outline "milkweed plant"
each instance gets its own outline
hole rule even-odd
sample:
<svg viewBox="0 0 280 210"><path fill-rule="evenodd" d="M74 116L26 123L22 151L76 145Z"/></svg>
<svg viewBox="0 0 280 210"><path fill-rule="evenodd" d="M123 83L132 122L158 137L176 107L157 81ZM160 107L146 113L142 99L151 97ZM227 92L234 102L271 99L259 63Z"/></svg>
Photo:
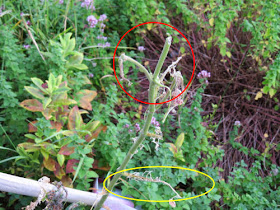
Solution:
<svg viewBox="0 0 280 210"><path fill-rule="evenodd" d="M132 158L134 154L136 154L138 150L141 146L146 136L150 136L149 135L148 131L151 124L154 124L156 127L156 132L155 137L151 138L156 145L156 139L161 137L161 131L159 125L154 116L155 112L162 106L162 102L164 102L167 100L171 100L168 105L167 111L163 118L162 122L166 121L166 118L170 112L175 110L176 107L185 103L186 94L184 93L178 96L184 89L184 81L181 72L176 70L176 66L182 57L180 57L175 61L162 73L161 72L163 65L169 51L172 41L172 37L169 35L166 39L163 49L156 67L154 73L149 72L144 66L137 61L123 53L121 55L119 58L119 64L121 80L126 82L131 86L131 82L124 76L123 66L124 62L128 61L132 63L138 67L141 72L145 74L145 75L149 81L149 85L148 96L149 106L145 114L144 121L144 125L141 130L139 125L135 127L136 131L138 128L138 137L134 138L133 141L134 142L120 166L117 169L117 171L121 171L125 169L127 165ZM121 173L116 173L107 187L109 191L112 191L114 187L123 174ZM108 192L103 191L101 194L102 196L99 201L96 205L94 209L99 210L103 205L109 194ZM170 187L170 185L159 178L154 179L149 179L150 181L155 182L159 182L164 183ZM172 79L172 80L168 85L165 79L168 73ZM138 178L138 180L147 180L143 178L142 179ZM172 98L176 98L172 100Z"/></svg>

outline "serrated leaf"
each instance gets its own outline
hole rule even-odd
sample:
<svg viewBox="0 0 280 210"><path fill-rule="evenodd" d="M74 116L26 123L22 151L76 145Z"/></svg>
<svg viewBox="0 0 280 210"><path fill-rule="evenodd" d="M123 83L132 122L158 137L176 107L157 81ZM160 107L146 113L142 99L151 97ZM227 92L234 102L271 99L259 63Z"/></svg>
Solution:
<svg viewBox="0 0 280 210"><path fill-rule="evenodd" d="M180 149L184 141L184 137L185 135L186 134L182 133L177 137L175 144L176 148L179 149Z"/></svg>
<svg viewBox="0 0 280 210"><path fill-rule="evenodd" d="M97 173L93 171L89 171L88 173L87 171L87 177L90 178L98 178L99 177Z"/></svg>
<svg viewBox="0 0 280 210"><path fill-rule="evenodd" d="M62 166L63 165L65 160L65 156L61 154L57 154L57 160L60 166Z"/></svg>
<svg viewBox="0 0 280 210"><path fill-rule="evenodd" d="M50 171L55 171L56 170L55 163L56 165L56 161L51 158L45 159L44 157L43 163L44 167Z"/></svg>
<svg viewBox="0 0 280 210"><path fill-rule="evenodd" d="M43 105L36 99L27 99L20 103L20 106L24 107L23 108L33 112L42 112L43 110Z"/></svg>
<svg viewBox="0 0 280 210"><path fill-rule="evenodd" d="M209 19L209 23L211 27L212 26L214 25L214 18L210 18L212 19Z"/></svg>
<svg viewBox="0 0 280 210"><path fill-rule="evenodd" d="M39 89L33 87L27 86L23 87L33 96L40 99L44 99L44 96Z"/></svg>

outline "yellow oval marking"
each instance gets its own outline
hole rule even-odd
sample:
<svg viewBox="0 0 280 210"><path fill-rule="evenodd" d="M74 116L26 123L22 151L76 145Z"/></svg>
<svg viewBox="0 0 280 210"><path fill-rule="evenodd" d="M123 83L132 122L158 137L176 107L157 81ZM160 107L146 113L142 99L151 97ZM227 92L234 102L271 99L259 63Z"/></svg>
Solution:
<svg viewBox="0 0 280 210"><path fill-rule="evenodd" d="M125 197L114 193L108 190L105 185L106 181L112 176L116 174L121 173L127 171L138 169L149 168L172 168L176 169L187 170L199 173L209 178L213 183L213 185L211 189L204 193L199 195L187 198L180 199L174 200L171 201L181 201L193 199L204 195L208 193L213 190L215 186L215 182L213 178L206 174L202 172L192 169L180 167L170 166L145 166L143 167L139 167L127 169L122 170L118 172L112 174L105 179L103 183L103 187L110 193L118 197L124 198L125 199L138 201L151 202L168 202L171 200L147 200L131 198Z"/></svg>

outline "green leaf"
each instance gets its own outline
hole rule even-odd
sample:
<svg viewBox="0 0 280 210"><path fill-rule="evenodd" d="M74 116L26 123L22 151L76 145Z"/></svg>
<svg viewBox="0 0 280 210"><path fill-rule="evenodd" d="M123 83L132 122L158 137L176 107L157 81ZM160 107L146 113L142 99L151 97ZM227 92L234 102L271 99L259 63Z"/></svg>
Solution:
<svg viewBox="0 0 280 210"><path fill-rule="evenodd" d="M47 82L48 84L48 89L51 94L53 92L56 85L56 80L53 74L51 73L49 76L49 78Z"/></svg>
<svg viewBox="0 0 280 210"><path fill-rule="evenodd" d="M45 108L51 103L52 99L50 98L44 98L43 101L43 109L47 109Z"/></svg>
<svg viewBox="0 0 280 210"><path fill-rule="evenodd" d="M271 88L269 90L270 99L271 98L275 95L277 91L275 89Z"/></svg>
<svg viewBox="0 0 280 210"><path fill-rule="evenodd" d="M186 134L182 133L177 137L177 139L175 143L176 148L179 149L180 149L184 141L184 137L185 135Z"/></svg>
<svg viewBox="0 0 280 210"><path fill-rule="evenodd" d="M41 93L39 89L33 87L27 86L23 87L32 95L37 98L42 99L44 99L44 95Z"/></svg>
<svg viewBox="0 0 280 210"><path fill-rule="evenodd" d="M60 94L68 92L68 91L72 89L68 87L61 87L57 89L52 93L55 94Z"/></svg>
<svg viewBox="0 0 280 210"><path fill-rule="evenodd" d="M44 157L43 164L45 168L46 168L50 171L55 171L56 170L55 165L56 161L51 158L45 159Z"/></svg>
<svg viewBox="0 0 280 210"><path fill-rule="evenodd" d="M1 164L8 161L16 159L18 160L19 159L25 159L28 157L20 156L15 156L13 157L7 158L3 160L0 161L0 165Z"/></svg>
<svg viewBox="0 0 280 210"><path fill-rule="evenodd" d="M30 139L36 139L37 137L35 135L31 134L25 134L24 136Z"/></svg>
<svg viewBox="0 0 280 210"><path fill-rule="evenodd" d="M87 173L87 177L90 178L98 178L99 177L97 173L93 171L90 171Z"/></svg>
<svg viewBox="0 0 280 210"><path fill-rule="evenodd" d="M32 82L42 91L47 94L49 93L42 87L43 81L41 79L37 78L33 77L35 78L31 78Z"/></svg>
<svg viewBox="0 0 280 210"><path fill-rule="evenodd" d="M85 70L89 68L84 64L74 64L72 65L66 64L66 68L68 69L73 68L81 70Z"/></svg>
<svg viewBox="0 0 280 210"><path fill-rule="evenodd" d="M61 154L57 154L57 159L60 166L62 166L65 160L65 156Z"/></svg>
<svg viewBox="0 0 280 210"><path fill-rule="evenodd" d="M49 157L49 153L43 148L42 147L40 151L43 156L47 161Z"/></svg>

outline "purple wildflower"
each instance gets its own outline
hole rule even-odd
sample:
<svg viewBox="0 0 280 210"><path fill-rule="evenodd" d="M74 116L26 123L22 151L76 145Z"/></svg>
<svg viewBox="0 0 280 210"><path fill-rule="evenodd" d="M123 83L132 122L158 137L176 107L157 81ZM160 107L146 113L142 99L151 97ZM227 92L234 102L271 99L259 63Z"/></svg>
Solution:
<svg viewBox="0 0 280 210"><path fill-rule="evenodd" d="M64 2L64 0L59 0L59 4L63 4Z"/></svg>
<svg viewBox="0 0 280 210"><path fill-rule="evenodd" d="M89 78L93 78L94 75L91 73L89 73L88 76Z"/></svg>
<svg viewBox="0 0 280 210"><path fill-rule="evenodd" d="M26 49L28 49L32 46L28 45L24 45L22 46Z"/></svg>
<svg viewBox="0 0 280 210"><path fill-rule="evenodd" d="M88 27L93 28L94 28L98 22L98 20L92 15L91 15L87 17L87 20L90 26Z"/></svg>
<svg viewBox="0 0 280 210"><path fill-rule="evenodd" d="M95 10L95 9L94 5L93 0L85 0L81 3L81 7L87 7L85 8L90 9Z"/></svg>
<svg viewBox="0 0 280 210"><path fill-rule="evenodd" d="M30 20L27 20L26 22L29 27L31 24Z"/></svg>
<svg viewBox="0 0 280 210"><path fill-rule="evenodd" d="M140 126L137 122L135 125L135 129L137 133L138 132L142 129L140 129Z"/></svg>
<svg viewBox="0 0 280 210"><path fill-rule="evenodd" d="M106 26L104 23L101 23L100 26L103 30Z"/></svg>
<svg viewBox="0 0 280 210"><path fill-rule="evenodd" d="M99 21L103 21L107 19L107 15L106 14L102 14L99 18Z"/></svg>
<svg viewBox="0 0 280 210"><path fill-rule="evenodd" d="M200 79L205 78L210 78L211 77L211 73L205 70L203 70L198 74L198 78Z"/></svg>
<svg viewBox="0 0 280 210"><path fill-rule="evenodd" d="M133 131L131 129L127 132L131 133Z"/></svg>
<svg viewBox="0 0 280 210"><path fill-rule="evenodd" d="M21 18L24 14L22 11L20 14Z"/></svg>
<svg viewBox="0 0 280 210"><path fill-rule="evenodd" d="M96 65L98 64L93 62L92 65L94 67L98 66Z"/></svg>
<svg viewBox="0 0 280 210"><path fill-rule="evenodd" d="M138 51L142 52L146 49L145 48L144 46L138 46Z"/></svg>
<svg viewBox="0 0 280 210"><path fill-rule="evenodd" d="M99 35L98 34L97 39L103 39L105 42L107 39L107 37L101 36L103 35Z"/></svg>
<svg viewBox="0 0 280 210"><path fill-rule="evenodd" d="M158 121L157 121L155 117L152 117L151 124L155 126L155 127L159 127L160 125Z"/></svg>
<svg viewBox="0 0 280 210"><path fill-rule="evenodd" d="M110 43L108 42L106 42L104 46L105 47L110 47Z"/></svg>
<svg viewBox="0 0 280 210"><path fill-rule="evenodd" d="M241 122L239 121L235 121L234 125L239 127L240 125L241 127Z"/></svg>
<svg viewBox="0 0 280 210"><path fill-rule="evenodd" d="M123 127L128 128L129 128L129 124L127 124Z"/></svg>

